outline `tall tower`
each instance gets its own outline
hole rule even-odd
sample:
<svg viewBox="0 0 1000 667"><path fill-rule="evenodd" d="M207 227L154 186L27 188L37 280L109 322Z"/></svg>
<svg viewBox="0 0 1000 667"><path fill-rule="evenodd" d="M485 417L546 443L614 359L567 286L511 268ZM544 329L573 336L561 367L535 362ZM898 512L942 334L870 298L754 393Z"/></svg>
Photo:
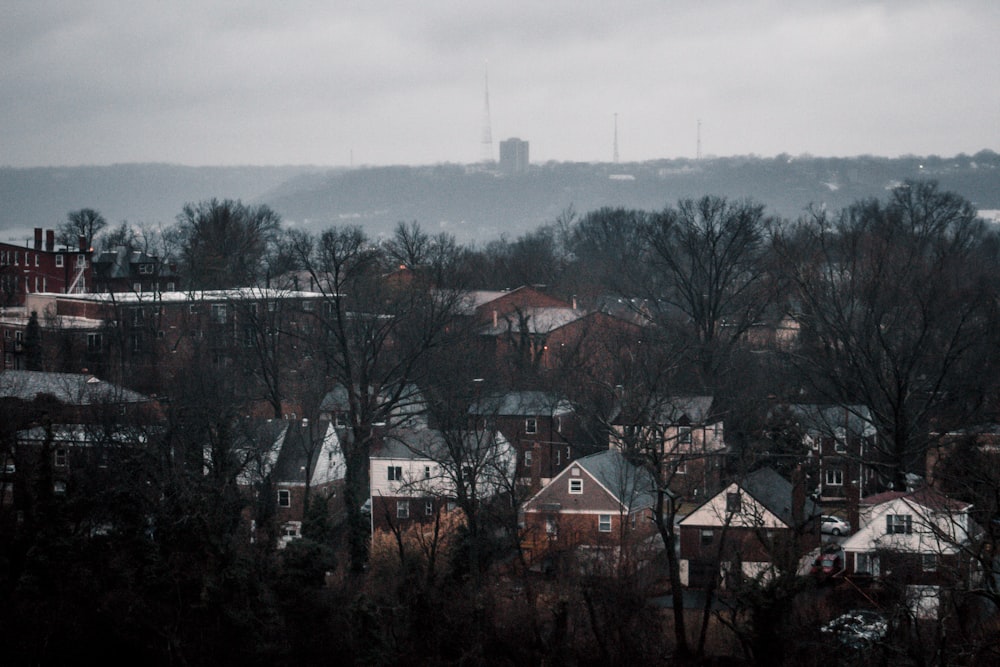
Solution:
<svg viewBox="0 0 1000 667"><path fill-rule="evenodd" d="M489 94L488 81L488 63L487 61L484 72L485 76L484 80L485 86L483 127L481 141L481 159L483 163L489 165L494 162Z"/></svg>
<svg viewBox="0 0 1000 667"><path fill-rule="evenodd" d="M619 161L618 134L618 114L616 111L614 114L614 127L613 150L613 163L617 164Z"/></svg>

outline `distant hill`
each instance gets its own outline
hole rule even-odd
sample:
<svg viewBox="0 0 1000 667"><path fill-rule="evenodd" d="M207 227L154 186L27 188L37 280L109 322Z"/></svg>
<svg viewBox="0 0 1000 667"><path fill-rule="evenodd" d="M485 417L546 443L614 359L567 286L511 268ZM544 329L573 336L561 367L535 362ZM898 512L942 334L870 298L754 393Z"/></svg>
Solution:
<svg viewBox="0 0 1000 667"><path fill-rule="evenodd" d="M246 202L266 203L281 214L287 225L319 230L334 224L360 224L373 236L390 233L398 221L418 221L427 232L449 231L462 242L487 241L505 234L512 238L553 221L570 207L579 214L607 205L656 210L679 199L712 194L735 198L749 197L764 204L770 214L794 219L810 205L836 210L865 197L884 197L887 189L907 179L936 179L942 187L959 193L982 209L1000 209L1000 155L986 150L972 156L899 158L734 157L693 160L665 160L628 164L552 163L533 165L526 174L506 177L474 167L455 165L337 169L303 166L271 167L190 167L156 164L117 165L106 167L0 169L0 237L28 235L32 227L52 227L62 221L69 210L87 207L99 209L113 224L120 221L172 223L184 204L209 198L240 198Z"/></svg>
<svg viewBox="0 0 1000 667"><path fill-rule="evenodd" d="M67 212L87 207L97 209L114 225L122 221L172 224L185 204L213 197L255 200L263 193L294 177L315 169L308 167L189 167L164 164L120 164L108 166L54 167L22 169L0 168L0 240L23 239L34 227L53 228L65 220Z"/></svg>

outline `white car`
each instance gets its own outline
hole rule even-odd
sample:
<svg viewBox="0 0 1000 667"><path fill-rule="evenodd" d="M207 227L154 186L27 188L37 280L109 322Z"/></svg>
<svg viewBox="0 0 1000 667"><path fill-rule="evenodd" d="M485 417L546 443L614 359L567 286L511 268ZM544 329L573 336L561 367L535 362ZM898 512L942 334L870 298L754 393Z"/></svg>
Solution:
<svg viewBox="0 0 1000 667"><path fill-rule="evenodd" d="M848 535L851 531L851 527L848 522L838 517L830 515L823 515L821 518L821 532L825 534L830 534L835 536Z"/></svg>

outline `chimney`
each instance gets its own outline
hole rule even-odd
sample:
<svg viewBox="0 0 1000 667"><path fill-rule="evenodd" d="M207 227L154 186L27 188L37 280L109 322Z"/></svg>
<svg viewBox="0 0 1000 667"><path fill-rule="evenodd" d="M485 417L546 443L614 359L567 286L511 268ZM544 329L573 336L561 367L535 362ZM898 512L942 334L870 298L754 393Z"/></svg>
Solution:
<svg viewBox="0 0 1000 667"><path fill-rule="evenodd" d="M494 329L498 327L498 312L497 310L493 310L493 327Z"/></svg>
<svg viewBox="0 0 1000 667"><path fill-rule="evenodd" d="M55 231L50 229L46 231L46 241L45 239L46 248L45 248L47 252L53 252L55 247Z"/></svg>
<svg viewBox="0 0 1000 667"><path fill-rule="evenodd" d="M83 253L87 253L87 246L86 237L82 235L78 235L78 243L79 251Z"/></svg>
<svg viewBox="0 0 1000 667"><path fill-rule="evenodd" d="M41 250L42 238L42 228L34 228L34 250L38 251Z"/></svg>

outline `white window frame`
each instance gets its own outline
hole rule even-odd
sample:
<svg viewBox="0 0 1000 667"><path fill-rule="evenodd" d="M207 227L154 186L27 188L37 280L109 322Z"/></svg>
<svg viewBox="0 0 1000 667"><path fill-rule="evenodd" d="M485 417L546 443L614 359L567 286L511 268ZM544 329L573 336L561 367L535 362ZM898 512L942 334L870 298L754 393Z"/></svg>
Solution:
<svg viewBox="0 0 1000 667"><path fill-rule="evenodd" d="M578 495L583 493L583 479L579 477L569 478L568 485L568 493L574 495Z"/></svg>
<svg viewBox="0 0 1000 667"><path fill-rule="evenodd" d="M844 470L838 467L836 468L827 468L824 472L824 480L826 486L843 486L844 480Z"/></svg>
<svg viewBox="0 0 1000 667"><path fill-rule="evenodd" d="M599 532L606 533L610 533L612 530L612 514L598 514L598 528Z"/></svg>
<svg viewBox="0 0 1000 667"><path fill-rule="evenodd" d="M410 519L410 509L409 500L397 500L396 515L397 519Z"/></svg>
<svg viewBox="0 0 1000 667"><path fill-rule="evenodd" d="M538 430L538 422L537 417L529 417L525 419L525 434L537 434Z"/></svg>
<svg viewBox="0 0 1000 667"><path fill-rule="evenodd" d="M387 481L402 481L403 474L401 466L397 466L389 465L387 468Z"/></svg>
<svg viewBox="0 0 1000 667"><path fill-rule="evenodd" d="M64 255L62 254L56 254L55 259L55 266L58 268L62 268L64 265Z"/></svg>
<svg viewBox="0 0 1000 667"><path fill-rule="evenodd" d="M278 489L277 492L277 501L278 507L282 507L287 508L291 507L291 491L288 489Z"/></svg>
<svg viewBox="0 0 1000 667"><path fill-rule="evenodd" d="M68 462L68 451L64 448L58 448L54 450L54 459L53 459L55 467L66 467Z"/></svg>
<svg viewBox="0 0 1000 667"><path fill-rule="evenodd" d="M533 463L533 452L530 448L524 451L524 468L531 468Z"/></svg>
<svg viewBox="0 0 1000 667"><path fill-rule="evenodd" d="M434 512L434 500L425 500L424 507L424 512L425 516L433 516Z"/></svg>

